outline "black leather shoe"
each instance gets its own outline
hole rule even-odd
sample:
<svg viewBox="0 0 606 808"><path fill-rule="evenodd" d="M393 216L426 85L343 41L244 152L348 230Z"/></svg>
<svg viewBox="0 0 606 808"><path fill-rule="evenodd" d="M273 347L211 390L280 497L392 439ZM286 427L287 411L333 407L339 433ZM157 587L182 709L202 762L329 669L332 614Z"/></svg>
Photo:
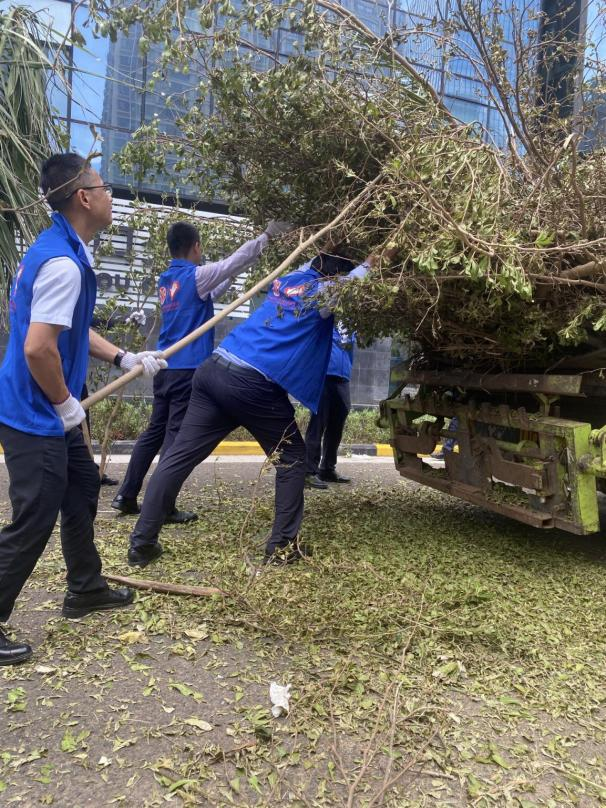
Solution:
<svg viewBox="0 0 606 808"><path fill-rule="evenodd" d="M172 513L168 514L164 520L164 524L185 524L189 522L195 521L198 519L198 515L193 512L175 509Z"/></svg>
<svg viewBox="0 0 606 808"><path fill-rule="evenodd" d="M162 555L163 551L162 545L159 542L154 544L144 545L137 548L129 548L128 553L128 564L131 566L143 568Z"/></svg>
<svg viewBox="0 0 606 808"><path fill-rule="evenodd" d="M102 486L117 486L118 484L118 480L109 477L105 474L103 474L101 478L100 482Z"/></svg>
<svg viewBox="0 0 606 808"><path fill-rule="evenodd" d="M329 469L325 470L319 470L318 475L319 479L325 482L329 483L351 483L351 478L339 474L333 469Z"/></svg>
<svg viewBox="0 0 606 808"><path fill-rule="evenodd" d="M305 474L305 487L317 489L322 490L328 490L328 484L322 480L320 478L318 475L310 474Z"/></svg>
<svg viewBox="0 0 606 808"><path fill-rule="evenodd" d="M111 507L119 511L123 514L127 515L140 514L140 508L137 502L136 498L130 499L119 494L112 500Z"/></svg>
<svg viewBox="0 0 606 808"><path fill-rule="evenodd" d="M312 556L313 552L310 546L303 543L292 543L274 550L273 553L266 553L263 562L264 565L284 566L295 563L303 558L307 558Z"/></svg>
<svg viewBox="0 0 606 808"><path fill-rule="evenodd" d="M108 588L88 593L73 593L68 591L65 596L62 611L63 616L72 619L82 617L92 612L109 610L128 606L134 601L134 592L127 588L112 589Z"/></svg>
<svg viewBox="0 0 606 808"><path fill-rule="evenodd" d="M0 666L5 666L18 664L27 661L32 655L32 649L28 644L15 642L10 641L0 628Z"/></svg>

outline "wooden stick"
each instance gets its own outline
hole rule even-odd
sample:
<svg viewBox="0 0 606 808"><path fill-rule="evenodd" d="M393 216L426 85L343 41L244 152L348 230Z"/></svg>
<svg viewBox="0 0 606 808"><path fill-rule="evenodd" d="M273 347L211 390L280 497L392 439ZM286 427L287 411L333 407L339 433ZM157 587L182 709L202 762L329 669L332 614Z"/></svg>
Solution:
<svg viewBox="0 0 606 808"><path fill-rule="evenodd" d="M369 192L374 185L379 181L381 173L376 178L366 185L363 191L347 204L333 220L303 242L271 273L209 320L188 335L172 345L163 352L163 357L168 358L200 337L236 309L266 287L271 282L278 277L292 264L294 260L311 246L320 238L336 226ZM118 390L142 374L144 368L140 365L137 366L94 393L80 403L86 411L92 406Z"/></svg>
<svg viewBox="0 0 606 808"><path fill-rule="evenodd" d="M561 278L570 279L586 278L606 271L606 266L605 262L591 261L584 264L572 267L564 271L557 277Z"/></svg>
<svg viewBox="0 0 606 808"><path fill-rule="evenodd" d="M113 420L120 406L122 399L122 391L116 398L116 399L106 423L103 438L100 447L100 454L99 475L102 480L106 468L108 455L108 445L110 441L111 429L113 422Z"/></svg>
<svg viewBox="0 0 606 808"><path fill-rule="evenodd" d="M86 419L82 421L81 425L84 441L89 451L90 455L94 462L94 454L92 446L91 438Z"/></svg>
<svg viewBox="0 0 606 808"><path fill-rule="evenodd" d="M151 580L139 579L127 577L104 574L104 577L109 581L123 584L133 588L152 591L162 593L199 596L225 595L228 594L219 588L211 587L198 587L167 583Z"/></svg>
<svg viewBox="0 0 606 808"><path fill-rule="evenodd" d="M226 760L228 755L235 754L243 750L256 747L257 745L256 741L250 741L245 743L238 745L228 749L219 749L210 759L212 764L213 763Z"/></svg>

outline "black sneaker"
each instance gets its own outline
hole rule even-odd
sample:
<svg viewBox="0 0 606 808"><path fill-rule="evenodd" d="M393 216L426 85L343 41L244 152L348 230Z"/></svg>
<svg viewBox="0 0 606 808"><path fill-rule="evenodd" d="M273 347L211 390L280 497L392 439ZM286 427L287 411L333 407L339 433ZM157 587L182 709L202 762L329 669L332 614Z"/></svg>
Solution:
<svg viewBox="0 0 606 808"><path fill-rule="evenodd" d="M134 601L134 592L128 588L112 589L108 588L88 593L75 593L68 591L65 596L62 611L62 616L72 619L82 617L92 612L109 610L128 606Z"/></svg>
<svg viewBox="0 0 606 808"><path fill-rule="evenodd" d="M140 509L136 498L127 498L119 494L111 501L111 507L126 515L140 514Z"/></svg>
<svg viewBox="0 0 606 808"><path fill-rule="evenodd" d="M32 649L28 644L16 642L13 642L7 638L4 632L0 628L0 666L16 665L26 661L32 656Z"/></svg>
<svg viewBox="0 0 606 808"><path fill-rule="evenodd" d="M270 554L266 553L263 562L264 565L284 566L292 564L304 558L308 558L312 556L313 552L310 546L303 543L292 543L276 549Z"/></svg>
<svg viewBox="0 0 606 808"><path fill-rule="evenodd" d="M136 567L143 568L158 558L163 554L163 549L161 543L154 543L156 544L143 545L137 548L130 547L128 551L128 565Z"/></svg>
<svg viewBox="0 0 606 808"><path fill-rule="evenodd" d="M164 521L164 524L185 524L189 522L195 521L198 519L198 515L193 512L176 509L167 515Z"/></svg>
<svg viewBox="0 0 606 808"><path fill-rule="evenodd" d="M320 470L318 474L319 479L325 482L329 483L340 483L344 484L351 483L351 478L340 474L333 469L328 469L324 470Z"/></svg>
<svg viewBox="0 0 606 808"><path fill-rule="evenodd" d="M305 474L305 487L317 489L322 490L327 490L329 486L327 483L320 479L319 475L311 474Z"/></svg>
<svg viewBox="0 0 606 808"><path fill-rule="evenodd" d="M100 480L100 484L103 486L118 486L119 481L115 479L110 477L106 474L103 474Z"/></svg>

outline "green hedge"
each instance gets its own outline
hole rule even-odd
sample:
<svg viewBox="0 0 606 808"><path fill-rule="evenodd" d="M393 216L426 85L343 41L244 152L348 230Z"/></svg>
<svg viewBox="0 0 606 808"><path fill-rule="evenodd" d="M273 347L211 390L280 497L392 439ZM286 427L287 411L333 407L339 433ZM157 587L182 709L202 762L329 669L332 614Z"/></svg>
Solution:
<svg viewBox="0 0 606 808"><path fill-rule="evenodd" d="M122 401L112 423L111 436L113 440L134 440L146 428L151 412L151 405L141 400ZM342 442L346 444L386 442L388 436L387 431L380 428L375 424L379 412L375 409L365 409L351 412L346 423ZM113 399L106 399L93 407L91 417L92 437L98 441L102 441L106 423L115 402ZM296 406L296 416L300 429L304 434L309 418L309 411L301 406ZM228 436L227 440L252 440L252 436L243 428L238 428Z"/></svg>

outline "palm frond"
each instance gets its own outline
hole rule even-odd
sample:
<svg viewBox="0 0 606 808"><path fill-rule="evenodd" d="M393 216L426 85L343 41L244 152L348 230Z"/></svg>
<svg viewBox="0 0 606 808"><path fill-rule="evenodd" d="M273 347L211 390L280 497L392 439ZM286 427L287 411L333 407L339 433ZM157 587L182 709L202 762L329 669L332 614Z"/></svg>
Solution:
<svg viewBox="0 0 606 808"><path fill-rule="evenodd" d="M66 48L53 30L41 22L32 11L22 7L15 7L0 15L0 326L6 322L6 304L12 276L22 251L49 222L44 205L39 200L38 182L41 162L64 144L64 133L55 118L48 97L49 82L65 86L65 73L62 55Z"/></svg>

